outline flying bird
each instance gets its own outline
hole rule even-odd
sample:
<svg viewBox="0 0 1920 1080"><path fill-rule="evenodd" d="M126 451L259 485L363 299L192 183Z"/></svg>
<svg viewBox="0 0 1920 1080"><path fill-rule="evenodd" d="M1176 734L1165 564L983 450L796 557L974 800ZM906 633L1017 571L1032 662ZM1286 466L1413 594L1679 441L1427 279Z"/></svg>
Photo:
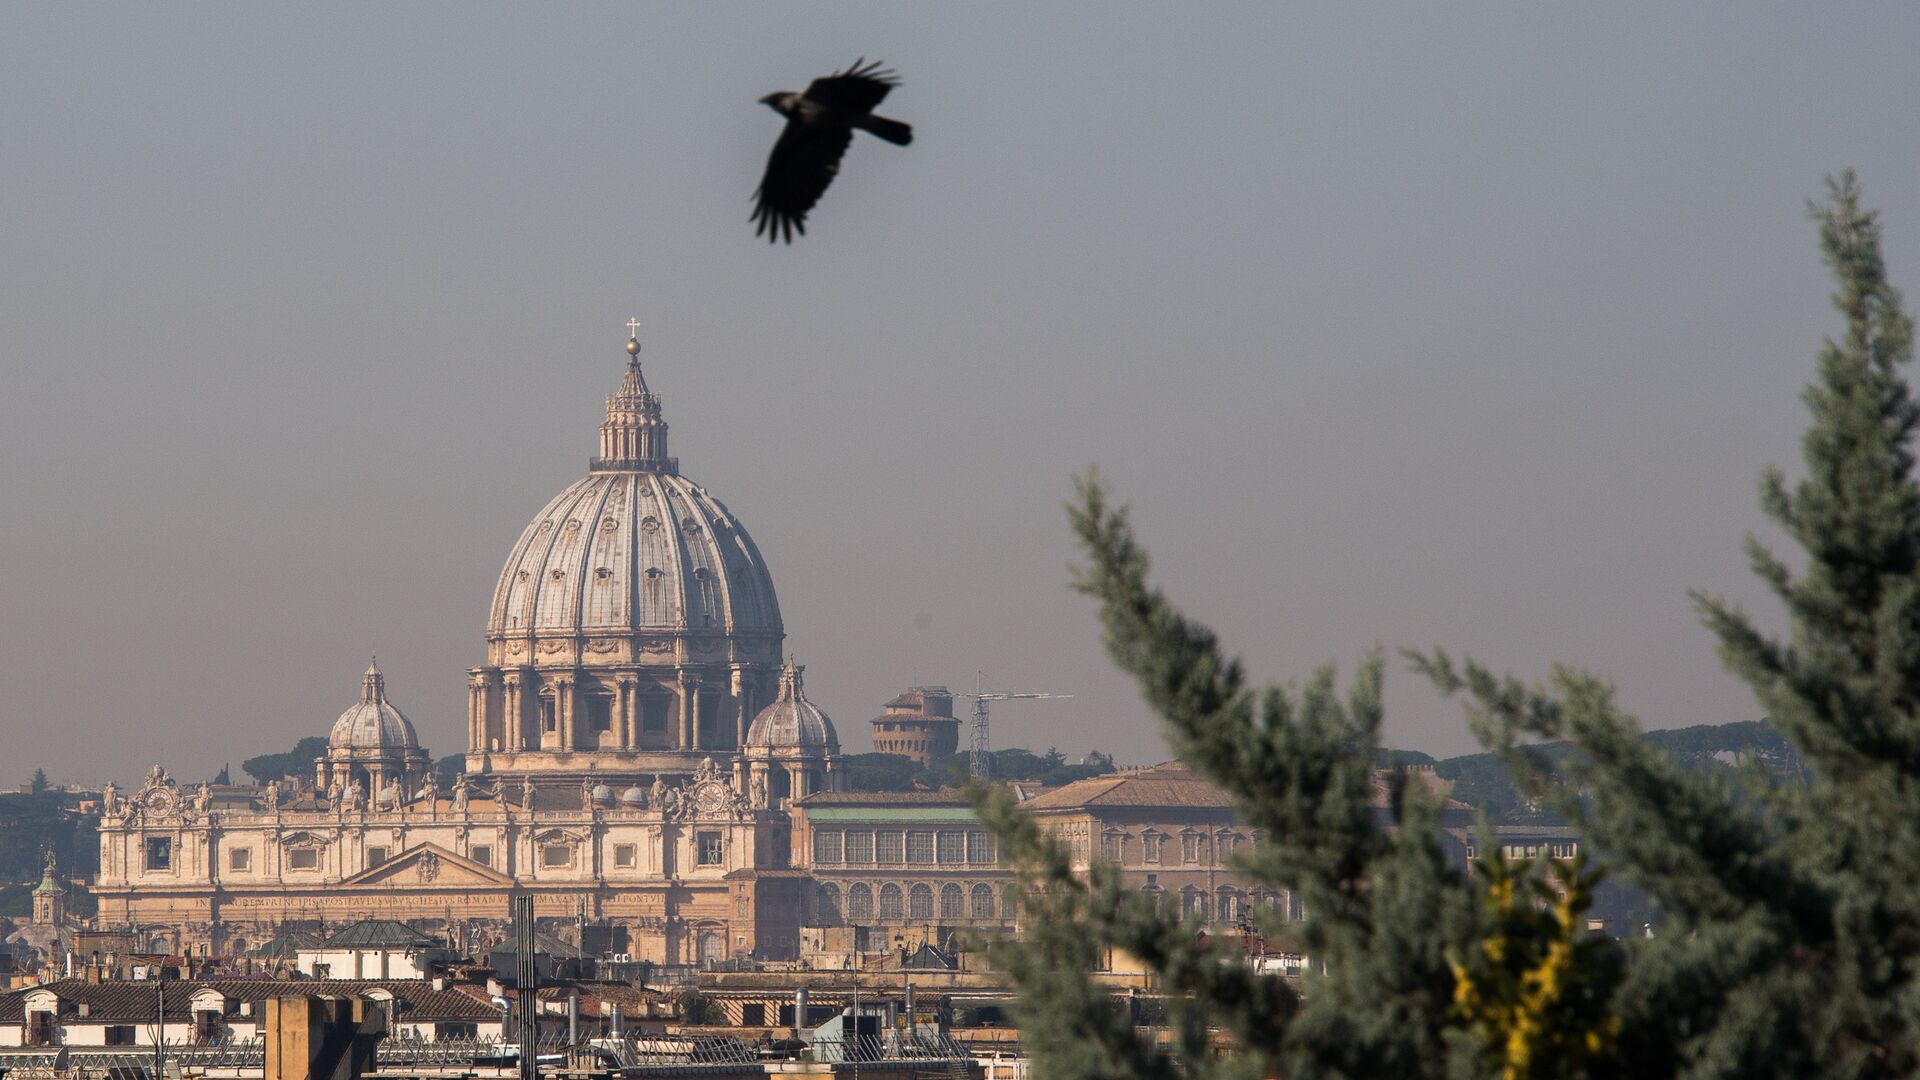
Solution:
<svg viewBox="0 0 1920 1080"><path fill-rule="evenodd" d="M757 204L751 220L757 223L756 236L765 235L770 242L791 242L795 233L805 234L805 218L835 177L856 127L901 147L912 143L912 130L909 124L871 114L900 79L877 61L867 65L862 57L846 70L814 80L804 93L785 91L768 94L760 100L788 120L769 157L767 168L755 197Z"/></svg>

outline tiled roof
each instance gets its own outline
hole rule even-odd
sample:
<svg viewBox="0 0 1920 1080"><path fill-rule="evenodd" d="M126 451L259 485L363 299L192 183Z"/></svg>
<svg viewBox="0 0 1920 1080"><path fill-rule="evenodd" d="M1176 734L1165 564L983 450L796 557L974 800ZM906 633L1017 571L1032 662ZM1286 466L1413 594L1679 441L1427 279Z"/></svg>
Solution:
<svg viewBox="0 0 1920 1080"><path fill-rule="evenodd" d="M299 931L288 931L284 930L246 953L250 957L264 959L293 959L299 949L313 949L321 946L323 940L317 935Z"/></svg>
<svg viewBox="0 0 1920 1080"><path fill-rule="evenodd" d="M323 947L334 948L430 949L445 947L445 941L396 921L375 919L365 919L344 928L326 940Z"/></svg>
<svg viewBox="0 0 1920 1080"><path fill-rule="evenodd" d="M1023 808L1035 810L1057 810L1087 807L1167 807L1217 809L1231 809L1232 803L1227 793L1176 761L1140 769L1118 772L1071 783L1034 797L1022 804Z"/></svg>
<svg viewBox="0 0 1920 1080"><path fill-rule="evenodd" d="M437 990L426 980L271 980L247 979L136 981L120 980L92 984L83 979L67 979L0 995L0 1023L23 1023L27 996L49 990L61 1000L64 1019L76 1019L81 1004L87 1005L87 1021L100 1023L151 1022L164 991L165 1017L170 1021L191 1021L192 996L209 988L237 1001L257 1003L276 996L359 996L374 990L386 990L400 1004L399 1018L412 1021L497 1020L499 1010L453 988Z"/></svg>

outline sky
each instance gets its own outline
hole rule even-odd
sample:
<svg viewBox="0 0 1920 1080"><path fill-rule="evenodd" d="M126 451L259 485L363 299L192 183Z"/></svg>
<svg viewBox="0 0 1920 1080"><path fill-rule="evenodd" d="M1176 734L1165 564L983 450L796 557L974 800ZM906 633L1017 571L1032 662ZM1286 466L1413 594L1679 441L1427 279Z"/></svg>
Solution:
<svg viewBox="0 0 1920 1080"><path fill-rule="evenodd" d="M131 781L156 761L188 781L328 729L377 653L390 693L437 756L463 750L466 669L482 661L485 610L506 553L534 512L584 471L634 316L683 470L737 513L768 560L809 692L856 751L885 699L918 682L1073 694L995 710L995 745L1104 751L1129 764L1168 757L1156 720L1104 655L1091 602L1069 590L1071 477L1096 464L1133 513L1161 584L1267 681L1300 680L1328 661L1349 672L1370 648L1441 645L1534 679L1564 661L1605 673L1650 728L1755 719L1752 696L1721 668L1686 590L1717 590L1781 625L1740 555L1763 466L1797 467L1802 388L1836 316L1804 201L1847 166L1882 213L1893 280L1920 296L1920 10L1901 4L1322 5L415 5L4 4L0 21L0 783ZM801 241L775 248L753 237L748 203L781 120L756 101L860 57L884 59L905 79L881 110L916 126L911 148L858 139ZM1386 741L1443 755L1475 748L1458 710L1396 662L1388 683Z"/></svg>

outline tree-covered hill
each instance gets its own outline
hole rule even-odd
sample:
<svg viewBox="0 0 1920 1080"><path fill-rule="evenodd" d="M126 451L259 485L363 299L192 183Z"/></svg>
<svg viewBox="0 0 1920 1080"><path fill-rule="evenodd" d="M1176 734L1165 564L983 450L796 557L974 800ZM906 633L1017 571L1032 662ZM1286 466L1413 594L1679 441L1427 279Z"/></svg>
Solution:
<svg viewBox="0 0 1920 1080"><path fill-rule="evenodd" d="M1642 733L1642 741L1666 751L1690 771L1737 767L1751 759L1776 776L1796 775L1803 766L1791 744L1774 728L1762 720L1719 725L1702 725ZM1377 750L1378 760L1432 768L1436 776L1452 783L1450 797L1487 811L1496 824L1536 823L1559 820L1551 810L1534 806L1515 786L1498 754L1482 753L1439 759L1417 751ZM1556 775L1565 783L1568 771L1563 768L1572 749L1562 742L1545 742L1534 748L1556 766Z"/></svg>

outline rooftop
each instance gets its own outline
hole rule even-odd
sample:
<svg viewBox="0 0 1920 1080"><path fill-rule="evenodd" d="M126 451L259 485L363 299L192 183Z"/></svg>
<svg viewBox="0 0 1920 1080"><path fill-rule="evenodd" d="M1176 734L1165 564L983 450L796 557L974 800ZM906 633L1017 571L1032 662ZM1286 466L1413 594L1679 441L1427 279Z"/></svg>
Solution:
<svg viewBox="0 0 1920 1080"><path fill-rule="evenodd" d="M445 941L394 920L366 919L344 928L328 938L321 947L330 949L343 948L430 949L445 947Z"/></svg>
<svg viewBox="0 0 1920 1080"><path fill-rule="evenodd" d="M89 982L81 978L72 978L0 994L0 1024L24 1022L27 996L50 992L60 1000L62 1014L75 1015L84 1004L90 1023L151 1022L157 1007L163 1005L167 1020L192 1021L192 997L209 989L233 1001L257 1003L273 997L288 995L355 996L382 989L393 996L404 1019L464 1021L499 1019L498 1009L454 988L435 990L431 982L420 980L239 979Z"/></svg>
<svg viewBox="0 0 1920 1080"><path fill-rule="evenodd" d="M1059 810L1086 807L1165 807L1231 809L1232 803L1228 794L1179 762L1167 762L1139 769L1126 770L1074 782L1033 797L1022 804L1024 808L1035 810Z"/></svg>

